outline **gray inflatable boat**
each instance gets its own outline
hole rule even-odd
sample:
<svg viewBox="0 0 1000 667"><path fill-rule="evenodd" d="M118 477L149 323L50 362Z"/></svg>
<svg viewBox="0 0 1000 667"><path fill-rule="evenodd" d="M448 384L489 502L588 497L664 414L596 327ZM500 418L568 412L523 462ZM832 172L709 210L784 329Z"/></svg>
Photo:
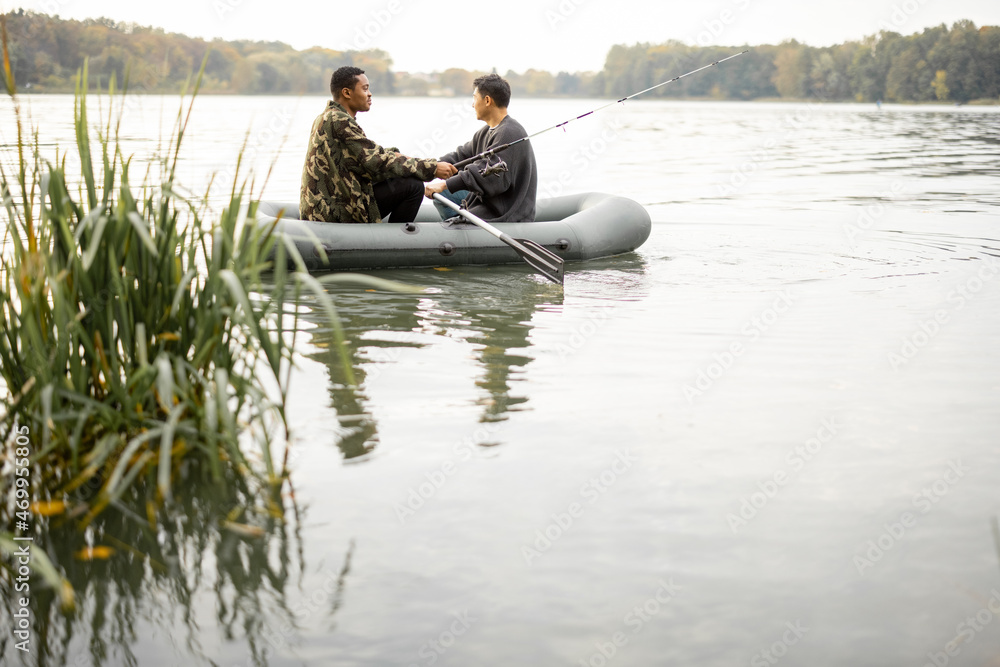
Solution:
<svg viewBox="0 0 1000 667"><path fill-rule="evenodd" d="M357 224L316 222L299 220L297 203L261 201L256 215L257 225L270 225L277 219L275 231L293 240L309 271L473 265L515 264L523 262L514 250L487 232L463 220L443 222L430 201L425 201L414 223ZM650 217L642 205L627 198L600 193L585 193L538 200L535 222L493 223L510 237L530 239L546 247L568 261L593 259L633 251L647 240L651 227Z"/></svg>

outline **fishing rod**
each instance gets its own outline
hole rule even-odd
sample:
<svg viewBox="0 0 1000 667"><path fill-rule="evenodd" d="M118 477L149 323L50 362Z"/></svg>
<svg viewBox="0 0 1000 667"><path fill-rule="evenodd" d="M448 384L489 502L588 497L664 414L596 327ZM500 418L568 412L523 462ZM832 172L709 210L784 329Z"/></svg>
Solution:
<svg viewBox="0 0 1000 667"><path fill-rule="evenodd" d="M691 75L747 53L749 49L740 52L691 71L599 107L580 115L511 142L495 147L454 164L458 170L485 157L488 164L480 171L481 175L485 176L508 171L506 163L501 159L496 163L490 164L489 160L498 153L511 147L557 128L564 127L575 120L579 120L616 104L623 103L627 100Z"/></svg>

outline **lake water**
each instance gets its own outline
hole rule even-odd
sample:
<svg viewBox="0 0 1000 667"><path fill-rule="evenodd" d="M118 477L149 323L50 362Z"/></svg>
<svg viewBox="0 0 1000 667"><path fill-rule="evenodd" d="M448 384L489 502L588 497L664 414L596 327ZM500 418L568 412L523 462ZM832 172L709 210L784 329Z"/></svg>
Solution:
<svg viewBox="0 0 1000 667"><path fill-rule="evenodd" d="M382 276L434 288L421 296L332 289L349 335L357 391L329 359L330 332L309 315L300 340L302 363L294 378L292 476L285 521L269 523L264 538L241 537L218 528L229 507L209 489L191 490L174 525L151 532L137 516L109 519L86 538L120 550L109 562L80 563L67 556L80 545L47 547L65 558L82 604L76 616L36 622L50 656L31 664L246 665L999 665L1000 635L1000 125L999 108L651 102L637 99L535 140L542 194L601 190L638 200L655 221L649 241L633 254L568 266L564 290L538 279L525 266L377 272ZM242 142L258 174L274 164L264 198L295 200L309 127L324 98L206 97L197 100L182 162L182 181L202 193L213 170L227 179ZM376 94L373 110L359 119L371 138L423 157L443 154L478 128L467 99L386 99ZM122 133L138 164L158 151L178 108L177 98L139 97L129 104ZM71 145L71 97L25 97L46 148ZM514 100L510 111L531 133L597 106L600 100ZM11 123L5 99L1 139L10 162ZM3 660L17 661L8 639Z"/></svg>

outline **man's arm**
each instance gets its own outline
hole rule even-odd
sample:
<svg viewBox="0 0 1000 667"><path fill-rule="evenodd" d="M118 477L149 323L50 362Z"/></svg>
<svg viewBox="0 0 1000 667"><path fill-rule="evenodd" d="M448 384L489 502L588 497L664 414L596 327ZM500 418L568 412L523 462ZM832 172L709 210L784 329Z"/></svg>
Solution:
<svg viewBox="0 0 1000 667"><path fill-rule="evenodd" d="M457 147L455 150L440 157L439 161L445 162L453 164L477 154L479 152L474 148L475 135L473 139L463 145Z"/></svg>
<svg viewBox="0 0 1000 667"><path fill-rule="evenodd" d="M368 176L374 183L393 177L402 177L415 176L424 181L432 180L440 173L455 173L452 165L430 159L410 158L396 151L388 150L370 140L356 124L344 120L334 119L332 123L331 133L339 137L342 149L350 159L346 160L347 168L359 175Z"/></svg>

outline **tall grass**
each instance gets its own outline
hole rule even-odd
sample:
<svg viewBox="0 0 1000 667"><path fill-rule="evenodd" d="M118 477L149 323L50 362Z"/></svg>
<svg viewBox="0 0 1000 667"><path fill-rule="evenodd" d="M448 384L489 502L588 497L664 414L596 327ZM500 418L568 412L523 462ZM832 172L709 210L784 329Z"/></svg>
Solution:
<svg viewBox="0 0 1000 667"><path fill-rule="evenodd" d="M280 515L280 491L286 476L288 425L286 407L299 316L294 302L304 288L316 293L338 336L338 351L343 352L343 339L332 303L318 281L305 273L295 248L252 223L255 206L247 186L234 183L229 201L219 217L205 220L203 203L181 197L175 176L180 150L201 76L196 76L189 101L185 93L166 153L134 186L131 159L121 151L114 103L92 139L87 113L86 64L78 77L74 116L81 182L74 192L66 173L66 154L47 160L25 137L4 38L8 90L18 115L18 166L15 174L0 169L0 192L6 219L5 250L0 257L0 373L7 392L0 390L0 441L7 442L15 425L30 429L33 498L64 505L67 516L85 526L129 489L143 488L150 508L171 499L173 478L194 472L210 484L224 484L234 479ZM3 515L10 511L11 478L3 478ZM285 457L280 460L274 445L285 442ZM80 489L94 490L78 501Z"/></svg>
<svg viewBox="0 0 1000 667"><path fill-rule="evenodd" d="M290 353L282 322L287 274L283 263L267 262L270 240L258 226L246 224L245 191L237 189L218 220L206 225L197 207L174 192L177 158L189 114L180 114L160 183L132 188L129 161L121 152L115 136L100 135L96 153L101 166L95 173L87 114L84 68L77 90L74 118L85 193L77 202L67 182L65 156L53 164L37 154L22 163L16 185L22 197L16 205L5 173L0 188L7 214L12 254L0 258L3 290L0 294L0 366L10 394L4 398L5 423L26 423L39 442L36 457L58 458L74 476L64 481L68 490L103 472L107 482L91 514L119 495L123 486L152 469L161 498L169 496L173 465L191 450L206 462L217 480L221 464L251 468L237 444L237 416L257 425L272 417L283 423ZM268 483L280 481L271 458L271 428L258 429ZM248 291L263 285L263 274L274 268L273 300L252 302ZM262 370L280 391L277 402L269 398ZM109 470L104 467L113 453L118 463Z"/></svg>

